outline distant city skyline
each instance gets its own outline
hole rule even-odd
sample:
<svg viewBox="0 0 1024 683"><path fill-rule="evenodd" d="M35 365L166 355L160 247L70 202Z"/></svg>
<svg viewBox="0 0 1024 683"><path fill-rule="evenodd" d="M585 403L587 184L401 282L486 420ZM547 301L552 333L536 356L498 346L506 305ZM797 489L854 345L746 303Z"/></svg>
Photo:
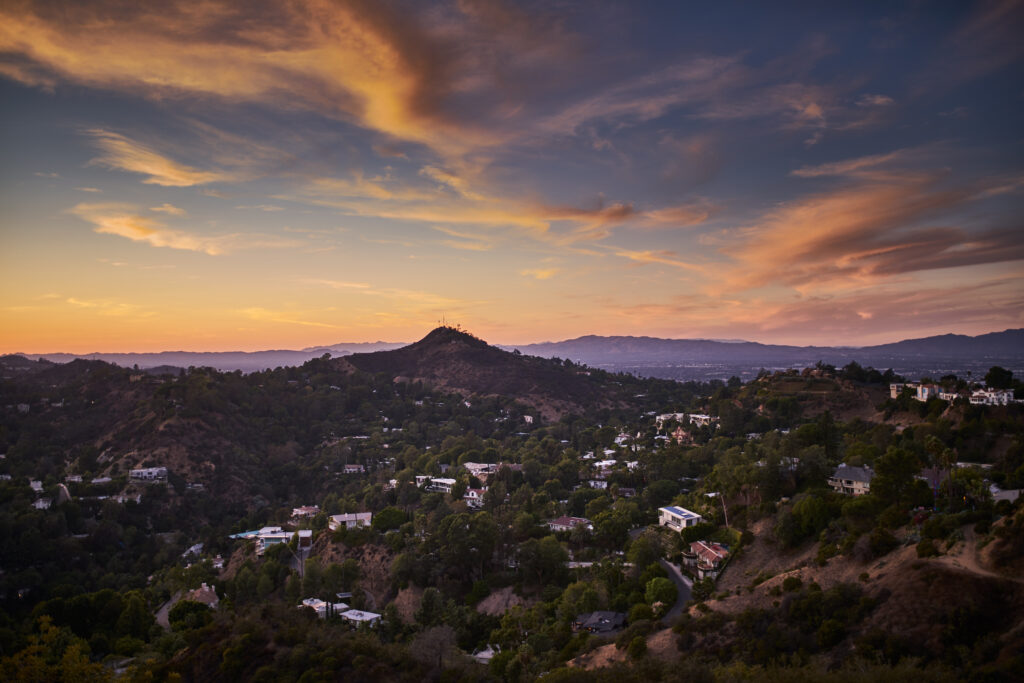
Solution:
<svg viewBox="0 0 1024 683"><path fill-rule="evenodd" d="M211 2L129 6L119 3L9 3L0 8L0 206L0 352L53 353L264 350L376 341L416 341L444 318L490 342L514 345L595 335L751 340L770 344L863 346L948 333L975 335L1024 326L1024 2L853 5L849 6L717 4L713 9L668 3L338 2Z"/></svg>

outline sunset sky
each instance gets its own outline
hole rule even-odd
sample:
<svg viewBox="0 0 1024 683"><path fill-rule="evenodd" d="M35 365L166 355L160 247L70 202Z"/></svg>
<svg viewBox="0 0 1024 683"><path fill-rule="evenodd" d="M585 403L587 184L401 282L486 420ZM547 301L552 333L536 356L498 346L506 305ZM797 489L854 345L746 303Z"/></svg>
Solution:
<svg viewBox="0 0 1024 683"><path fill-rule="evenodd" d="M775 343L864 345L950 332L977 334L1024 325L1024 2L801 3L565 2L396 2L362 1L6 2L0 7L0 352L250 350L378 340L414 341L444 318L494 343L523 343L595 334L744 339Z"/></svg>

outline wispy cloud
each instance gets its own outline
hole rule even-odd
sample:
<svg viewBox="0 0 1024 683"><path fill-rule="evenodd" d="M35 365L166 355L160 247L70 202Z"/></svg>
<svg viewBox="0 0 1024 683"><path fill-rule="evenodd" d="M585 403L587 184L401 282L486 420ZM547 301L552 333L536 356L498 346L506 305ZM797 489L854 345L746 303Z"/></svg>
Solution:
<svg viewBox="0 0 1024 683"><path fill-rule="evenodd" d="M93 187L76 187L75 190L78 191L92 193L101 193L102 191L101 189Z"/></svg>
<svg viewBox="0 0 1024 683"><path fill-rule="evenodd" d="M156 247L201 252L210 255L219 255L240 249L271 248L298 246L303 243L264 235L235 233L215 235L204 235L170 228L162 222L140 215L132 205L114 203L98 204L81 203L72 208L71 213L94 225L94 232L119 236Z"/></svg>
<svg viewBox="0 0 1024 683"><path fill-rule="evenodd" d="M57 179L61 177L59 173L53 172L35 172L34 175L38 177L49 179Z"/></svg>
<svg viewBox="0 0 1024 683"><path fill-rule="evenodd" d="M91 162L113 169L126 171L146 176L143 183L174 187L185 187L210 183L237 180L236 176L220 171L203 171L177 162L147 146L120 134L99 129L91 129L86 132L104 153Z"/></svg>
<svg viewBox="0 0 1024 683"><path fill-rule="evenodd" d="M175 216L182 216L186 214L185 210L179 207L177 207L168 203L165 203L159 206L150 207L150 211L161 213L164 213Z"/></svg>
<svg viewBox="0 0 1024 683"><path fill-rule="evenodd" d="M338 325L311 320L307 320L300 317L303 313L299 312L283 311L272 310L258 307L253 307L242 309L238 312L253 320L264 322L271 322L310 327L333 329L339 329Z"/></svg>

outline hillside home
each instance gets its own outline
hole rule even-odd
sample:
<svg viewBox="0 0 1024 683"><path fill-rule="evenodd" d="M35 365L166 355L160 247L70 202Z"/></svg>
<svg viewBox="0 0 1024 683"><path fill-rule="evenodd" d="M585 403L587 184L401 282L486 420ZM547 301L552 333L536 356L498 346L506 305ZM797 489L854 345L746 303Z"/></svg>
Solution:
<svg viewBox="0 0 1024 683"><path fill-rule="evenodd" d="M269 526L253 531L248 531L228 536L231 538L249 540L255 541L257 555L261 556L268 547L281 543L288 543L294 534L289 531L284 531L280 526Z"/></svg>
<svg viewBox="0 0 1024 683"><path fill-rule="evenodd" d="M659 525L679 531L689 527L695 526L703 521L702 516L696 513L680 507L672 506L659 508Z"/></svg>
<svg viewBox="0 0 1024 683"><path fill-rule="evenodd" d="M606 611L597 611L589 613L584 613L576 616L572 623L573 632L605 633L609 633L622 628L625 623L625 614L616 612Z"/></svg>
<svg viewBox="0 0 1024 683"><path fill-rule="evenodd" d="M381 618L380 614L353 609L342 613L340 617L356 625L366 625L370 627L374 627L378 625Z"/></svg>
<svg viewBox="0 0 1024 683"><path fill-rule="evenodd" d="M715 417L705 414L691 414L689 417L689 423L704 426L717 426L720 421L720 417Z"/></svg>
<svg viewBox="0 0 1024 683"><path fill-rule="evenodd" d="M320 619L325 619L330 616L339 615L349 610L349 606L344 603L330 603L317 598L305 598L299 608L306 607L314 610Z"/></svg>
<svg viewBox="0 0 1024 683"><path fill-rule="evenodd" d="M890 383L889 387L890 389L890 399L897 399L902 393L904 389L907 385L904 383Z"/></svg>
<svg viewBox="0 0 1024 683"><path fill-rule="evenodd" d="M835 471L828 481L830 487L837 492L856 496L865 494L870 492L870 483L873 476L873 472L870 467L858 467L841 464Z"/></svg>
<svg viewBox="0 0 1024 683"><path fill-rule="evenodd" d="M940 389L937 385L929 384L921 384L916 387L915 399L922 402L926 402L931 399L938 396Z"/></svg>
<svg viewBox="0 0 1024 683"><path fill-rule="evenodd" d="M475 509L479 509L483 507L484 503L484 495L488 489L485 488L468 488L462 499L466 502L468 507Z"/></svg>
<svg viewBox="0 0 1024 683"><path fill-rule="evenodd" d="M168 476L168 471L166 467L155 467L151 468L144 468L134 469L130 471L129 476L131 480L148 482L157 481L166 481Z"/></svg>
<svg viewBox="0 0 1024 683"><path fill-rule="evenodd" d="M219 603L219 599L214 588L209 586L204 581L200 587L187 593L182 599L202 603L211 609L215 609Z"/></svg>
<svg viewBox="0 0 1024 683"><path fill-rule="evenodd" d="M40 510L46 510L50 508L52 504L52 499L44 497L36 500L32 505L35 509Z"/></svg>
<svg viewBox="0 0 1024 683"><path fill-rule="evenodd" d="M696 572L698 578L702 580L706 578L716 579L721 571L729 554L728 549L720 544L701 540L690 544L689 552L683 552L684 564Z"/></svg>
<svg viewBox="0 0 1024 683"><path fill-rule="evenodd" d="M425 485L425 490L430 491L447 493L451 493L452 489L456 483L456 480L452 478L429 478Z"/></svg>
<svg viewBox="0 0 1024 683"><path fill-rule="evenodd" d="M306 518L316 516L319 512L319 506L315 505L310 506L302 506L297 508L293 508L291 517L294 519Z"/></svg>
<svg viewBox="0 0 1024 683"><path fill-rule="evenodd" d="M969 400L972 405L1006 406L1014 402L1012 390L986 389L980 389L972 392Z"/></svg>
<svg viewBox="0 0 1024 683"><path fill-rule="evenodd" d="M347 464L343 466L343 474L348 475L365 473L366 470L364 465L360 464Z"/></svg>
<svg viewBox="0 0 1024 683"><path fill-rule="evenodd" d="M483 463L467 462L462 465L471 475L479 478L496 472L498 468L498 464L492 463Z"/></svg>
<svg viewBox="0 0 1024 683"><path fill-rule="evenodd" d="M351 529L361 527L369 527L372 522L372 512L362 512L360 513L350 513L331 516L328 521L329 529L333 531L339 528Z"/></svg>
<svg viewBox="0 0 1024 683"><path fill-rule="evenodd" d="M39 480L30 480L30 487L33 491L38 493L43 491L43 483Z"/></svg>
<svg viewBox="0 0 1024 683"><path fill-rule="evenodd" d="M589 530L593 530L593 525L589 519L566 516L563 516L547 522L549 529L554 532L559 532L570 531L576 527L581 526Z"/></svg>

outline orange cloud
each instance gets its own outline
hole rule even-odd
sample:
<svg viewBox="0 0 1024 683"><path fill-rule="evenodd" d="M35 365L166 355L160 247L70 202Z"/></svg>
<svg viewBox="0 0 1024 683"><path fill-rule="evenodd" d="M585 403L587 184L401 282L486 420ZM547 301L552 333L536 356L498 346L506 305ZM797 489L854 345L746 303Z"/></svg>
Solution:
<svg viewBox="0 0 1024 683"><path fill-rule="evenodd" d="M256 234L227 234L207 236L169 228L162 222L139 215L131 205L111 203L103 204L81 203L70 209L71 213L94 225L94 232L119 236L156 247L202 252L211 255L221 255L238 249L257 248L275 248L298 245L302 243Z"/></svg>
<svg viewBox="0 0 1024 683"><path fill-rule="evenodd" d="M146 146L117 133L96 129L87 131L104 154L91 162L118 170L122 170L147 176L143 183L175 187L185 187L235 179L232 175L221 172L203 171L176 162Z"/></svg>

